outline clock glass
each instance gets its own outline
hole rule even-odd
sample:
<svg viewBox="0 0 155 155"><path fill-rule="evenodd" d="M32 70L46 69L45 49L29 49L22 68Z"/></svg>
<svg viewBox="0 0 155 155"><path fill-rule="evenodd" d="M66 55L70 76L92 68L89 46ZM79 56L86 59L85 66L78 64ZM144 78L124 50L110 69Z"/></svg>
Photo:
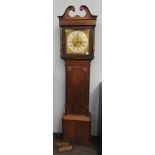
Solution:
<svg viewBox="0 0 155 155"><path fill-rule="evenodd" d="M89 55L89 41L90 29L82 29L78 30L72 29L67 29L65 30L66 38L66 53L69 54L76 54Z"/></svg>

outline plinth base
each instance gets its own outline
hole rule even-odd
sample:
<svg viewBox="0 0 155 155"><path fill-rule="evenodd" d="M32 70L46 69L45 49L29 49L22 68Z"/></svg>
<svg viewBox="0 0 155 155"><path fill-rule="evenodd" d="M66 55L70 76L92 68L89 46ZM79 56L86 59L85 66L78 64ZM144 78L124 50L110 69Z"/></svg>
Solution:
<svg viewBox="0 0 155 155"><path fill-rule="evenodd" d="M90 116L80 115L75 115L67 114L69 115L64 115L63 120L63 128L64 140L70 142L71 144L84 145L88 145L90 143L91 127L91 116L89 115Z"/></svg>

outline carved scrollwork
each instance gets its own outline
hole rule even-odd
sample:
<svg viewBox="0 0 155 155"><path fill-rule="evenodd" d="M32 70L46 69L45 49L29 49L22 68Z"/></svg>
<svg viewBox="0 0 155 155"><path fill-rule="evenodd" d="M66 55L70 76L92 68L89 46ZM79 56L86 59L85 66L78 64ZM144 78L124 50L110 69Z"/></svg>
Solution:
<svg viewBox="0 0 155 155"><path fill-rule="evenodd" d="M86 14L85 16L88 17L96 17L92 15L89 10L87 6L83 5L81 6L80 7L80 11L84 11L83 10L87 13Z"/></svg>
<svg viewBox="0 0 155 155"><path fill-rule="evenodd" d="M71 6L67 7L67 8L62 16L58 16L61 18L63 17L66 18L70 18L69 12L71 11L75 12L75 7L74 6Z"/></svg>
<svg viewBox="0 0 155 155"><path fill-rule="evenodd" d="M75 12L75 8L76 7L72 6L67 7L67 8L62 16L59 16L60 19L96 19L97 16L92 15L89 10L87 6L83 5L81 6L80 7L80 11L83 11L84 10L86 14L84 15L86 16L82 17L78 15L76 15L72 17L69 15L70 11L71 11Z"/></svg>

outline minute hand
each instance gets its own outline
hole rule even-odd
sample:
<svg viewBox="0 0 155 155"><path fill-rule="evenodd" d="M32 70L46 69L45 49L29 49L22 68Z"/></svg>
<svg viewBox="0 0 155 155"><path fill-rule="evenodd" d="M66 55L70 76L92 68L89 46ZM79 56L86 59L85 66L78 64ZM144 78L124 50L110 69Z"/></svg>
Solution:
<svg viewBox="0 0 155 155"><path fill-rule="evenodd" d="M77 32L77 44L78 42L79 34Z"/></svg>

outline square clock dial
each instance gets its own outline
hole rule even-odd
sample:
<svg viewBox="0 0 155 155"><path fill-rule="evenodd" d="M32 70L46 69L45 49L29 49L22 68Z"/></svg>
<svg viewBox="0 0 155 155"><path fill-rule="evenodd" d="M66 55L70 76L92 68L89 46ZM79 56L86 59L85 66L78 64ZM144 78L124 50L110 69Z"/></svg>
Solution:
<svg viewBox="0 0 155 155"><path fill-rule="evenodd" d="M85 55L89 55L89 43L90 29L67 29L65 30L66 42L66 53L69 54L76 54Z"/></svg>

